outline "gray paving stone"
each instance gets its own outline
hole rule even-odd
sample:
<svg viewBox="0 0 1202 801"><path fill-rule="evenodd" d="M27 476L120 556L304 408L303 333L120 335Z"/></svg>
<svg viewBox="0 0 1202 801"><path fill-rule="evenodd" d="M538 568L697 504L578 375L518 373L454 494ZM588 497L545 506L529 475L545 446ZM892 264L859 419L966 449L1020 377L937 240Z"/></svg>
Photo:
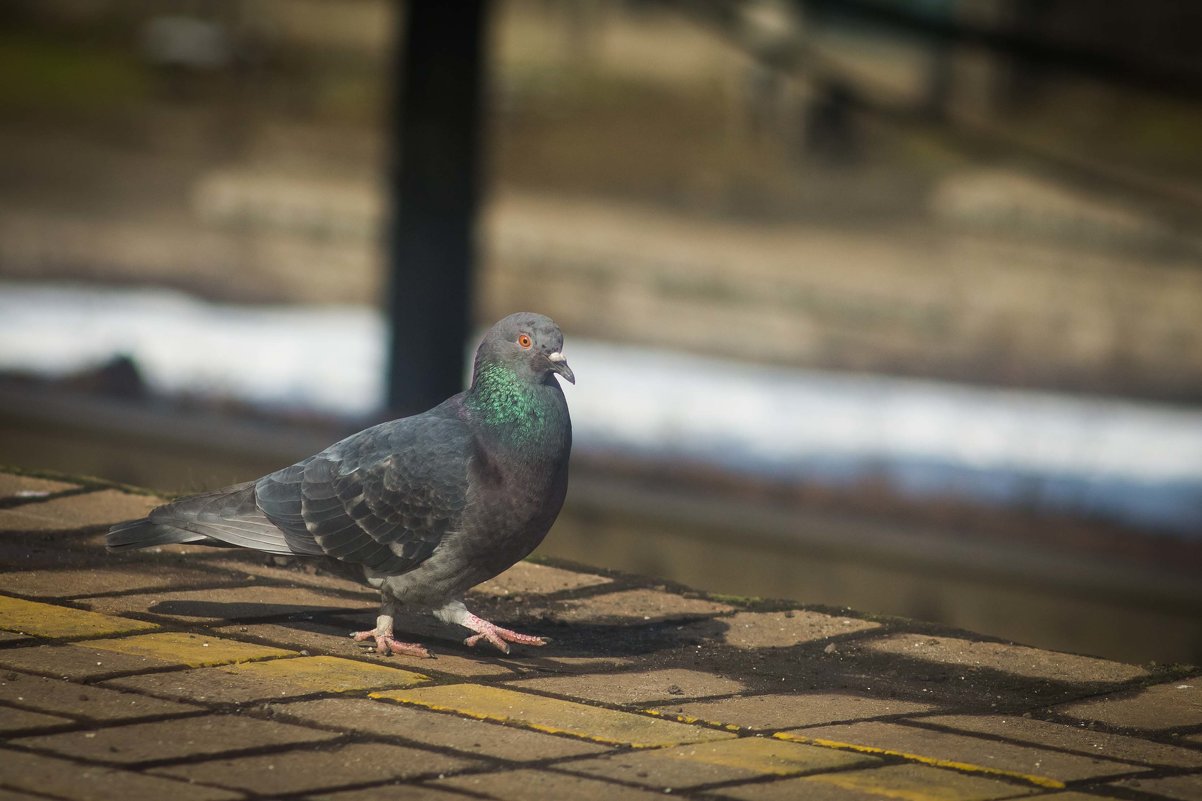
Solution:
<svg viewBox="0 0 1202 801"><path fill-rule="evenodd" d="M1147 779L1141 778L1135 778L1114 783L1115 787L1127 788L1178 801L1198 801L1202 796L1202 773L1193 773L1185 775Z"/></svg>
<svg viewBox="0 0 1202 801"><path fill-rule="evenodd" d="M275 754L212 761L155 769L153 773L181 779L248 791L262 795L317 791L368 783L404 780L419 776L446 773L471 767L477 763L469 759L395 745L362 743L320 750L304 749Z"/></svg>
<svg viewBox="0 0 1202 801"><path fill-rule="evenodd" d="M1147 675L1147 671L1140 667L1107 660L1049 651L1018 645L914 634L898 634L865 643L864 648L868 650L928 662L971 669L988 669L1024 677L1076 684L1124 682Z"/></svg>
<svg viewBox="0 0 1202 801"><path fill-rule="evenodd" d="M0 706L0 734L10 737L15 733L66 725L75 723L69 718L11 707Z"/></svg>
<svg viewBox="0 0 1202 801"><path fill-rule="evenodd" d="M607 577L586 573L580 573L559 568L527 562L519 562L500 575L473 588L472 593L504 597L512 596L543 595L612 583Z"/></svg>
<svg viewBox="0 0 1202 801"><path fill-rule="evenodd" d="M337 733L299 726L256 719L241 715L224 714L110 727L94 730L18 738L12 742L32 749L50 751L63 756L92 761L132 764L228 753L264 746L317 743L338 737Z"/></svg>
<svg viewBox="0 0 1202 801"><path fill-rule="evenodd" d="M337 595L322 593L310 588L285 588L266 586L253 586L184 591L82 599L78 602L92 610L109 614L148 613L177 619L186 625L200 621L229 621L273 617L304 619L332 610L360 612L374 618L379 598L348 599Z"/></svg>
<svg viewBox="0 0 1202 801"><path fill-rule="evenodd" d="M0 499L13 499L33 501L55 493L78 488L79 485L62 481L53 480L0 472Z"/></svg>
<svg viewBox="0 0 1202 801"><path fill-rule="evenodd" d="M567 601L551 613L551 617L558 621L568 623L588 621L593 622L646 622L706 617L733 611L731 606L698 598L688 598L671 593L649 589L631 589L578 600Z"/></svg>
<svg viewBox="0 0 1202 801"><path fill-rule="evenodd" d="M98 686L77 684L57 679L5 670L0 676L0 702L51 714L96 721L121 721L163 715L183 714L197 711L201 708L191 704L160 699Z"/></svg>
<svg viewBox="0 0 1202 801"><path fill-rule="evenodd" d="M1178 747L1132 737L1099 732L1083 726L1073 726L1020 717L994 715L948 716L919 717L918 722L934 724L962 731L997 736L1042 746L1046 746L1104 758L1171 767L1202 767L1202 751Z"/></svg>
<svg viewBox="0 0 1202 801"><path fill-rule="evenodd" d="M842 743L916 757L978 767L982 773L999 772L1021 777L1049 778L1061 782L1116 776L1148 770L1146 768L1083 755L1070 754L1011 744L980 737L954 734L884 722L864 722L858 723L793 730L784 734L797 736L809 742Z"/></svg>
<svg viewBox="0 0 1202 801"><path fill-rule="evenodd" d="M628 787L595 779L555 772L522 769L518 770L456 776L431 782L432 786L463 790L503 801L530 801L534 799L569 799L576 801L649 801L664 799L664 793Z"/></svg>
<svg viewBox="0 0 1202 801"><path fill-rule="evenodd" d="M1027 787L994 779L920 765L902 764L864 770L854 770L790 779L769 783L724 788L718 792L721 796L746 801L879 801L890 798L905 801L990 801L1028 796L1038 791L1036 787Z"/></svg>
<svg viewBox="0 0 1202 801"><path fill-rule="evenodd" d="M1152 730L1161 730L1179 727L1202 725L1202 676L1152 686L1142 690L1116 694L1083 702L1064 705L1056 708L1057 712L1072 717L1104 723L1111 726Z"/></svg>
<svg viewBox="0 0 1202 801"><path fill-rule="evenodd" d="M662 705L657 708L660 713L683 720L699 720L717 724L755 730L784 729L930 711L933 705L892 699L881 699L842 693L782 693L689 703Z"/></svg>
<svg viewBox="0 0 1202 801"><path fill-rule="evenodd" d="M483 721L426 711L419 708L385 703L364 699L324 699L273 705L275 714L291 719L386 737L397 737L477 755L521 762L602 753L612 749L605 746L574 739L497 725Z"/></svg>
<svg viewBox="0 0 1202 801"><path fill-rule="evenodd" d="M518 680L507 683L517 689L532 689L571 697L622 705L641 705L651 701L678 696L684 699L737 693L745 688L744 682L700 671L681 669L662 669L658 670L561 676Z"/></svg>
<svg viewBox="0 0 1202 801"><path fill-rule="evenodd" d="M837 636L878 628L880 624L850 617L834 616L806 610L790 610L774 612L741 612L723 621L728 627L723 636L726 643L741 648L787 647Z"/></svg>
<svg viewBox="0 0 1202 801"><path fill-rule="evenodd" d="M240 793L131 771L81 764L47 756L0 748L0 784L12 789L79 801L165 801L224 801L245 797Z"/></svg>
<svg viewBox="0 0 1202 801"><path fill-rule="evenodd" d="M162 503L162 499L146 496L129 494L116 490L101 490L35 503L25 504L7 509L0 509L0 531L42 532L71 530L83 528L100 528L119 522L144 516L152 509Z"/></svg>

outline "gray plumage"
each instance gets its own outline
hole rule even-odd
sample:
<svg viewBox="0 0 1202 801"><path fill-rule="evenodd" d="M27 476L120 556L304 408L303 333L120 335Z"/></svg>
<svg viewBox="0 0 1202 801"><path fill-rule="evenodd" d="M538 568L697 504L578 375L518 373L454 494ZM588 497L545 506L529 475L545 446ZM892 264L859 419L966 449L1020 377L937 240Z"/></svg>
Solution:
<svg viewBox="0 0 1202 801"><path fill-rule="evenodd" d="M554 375L575 380L561 353L563 335L549 317L519 312L500 321L486 334L477 351L471 387L426 412L365 429L296 464L247 483L180 499L153 510L146 518L113 526L106 540L111 551L173 543L242 547L275 554L324 557L362 568L365 580L382 591L382 607L376 630L354 634L357 640L374 639L380 651L426 654L421 646L393 640L392 621L397 604L431 609L442 620L464 625L477 633L466 640L471 645L483 638L507 652L507 641L539 645L542 639L502 629L469 613L460 601L465 590L502 572L535 549L557 517L566 492L571 426L566 401Z"/></svg>

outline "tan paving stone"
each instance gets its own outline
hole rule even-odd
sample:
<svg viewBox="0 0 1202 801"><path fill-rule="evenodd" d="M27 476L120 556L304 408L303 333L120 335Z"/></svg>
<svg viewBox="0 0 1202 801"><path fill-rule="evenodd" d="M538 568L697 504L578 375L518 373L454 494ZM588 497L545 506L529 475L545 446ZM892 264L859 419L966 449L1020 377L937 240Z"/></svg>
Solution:
<svg viewBox="0 0 1202 801"><path fill-rule="evenodd" d="M846 634L879 628L879 623L803 610L773 612L741 612L723 621L728 627L723 636L726 643L741 648L787 647Z"/></svg>
<svg viewBox="0 0 1202 801"><path fill-rule="evenodd" d="M97 730L18 738L13 743L35 749L50 751L64 756L87 760L130 764L228 753L257 747L317 743L338 737L337 733L272 721L265 721L240 715L227 714L109 727Z"/></svg>
<svg viewBox="0 0 1202 801"><path fill-rule="evenodd" d="M13 571L0 574L0 586L4 591L20 595L45 598L64 598L97 594L205 584L210 585L231 581L230 577L169 565L117 567L106 565L101 567Z"/></svg>
<svg viewBox="0 0 1202 801"><path fill-rule="evenodd" d="M165 667L162 663L147 658L104 651L88 647L88 641L77 644L42 644L19 648L0 649L0 667L77 681L109 676L116 673L142 671L147 669Z"/></svg>
<svg viewBox="0 0 1202 801"><path fill-rule="evenodd" d="M556 736L510 727L503 727L484 721L431 712L419 708L363 699L323 699L275 705L275 713L293 719L388 737L399 737L429 745L448 748L471 754L492 757L519 762L602 753L610 749L604 746L582 740Z"/></svg>
<svg viewBox="0 0 1202 801"><path fill-rule="evenodd" d="M849 748L863 752L900 756L913 761L987 775L993 774L1015 778L1037 785L1057 789L1065 782L1128 774L1145 768L1083 755L1070 754L1005 743L984 738L954 734L884 722L863 722L850 724L801 729L777 734L778 738L820 745Z"/></svg>
<svg viewBox="0 0 1202 801"><path fill-rule="evenodd" d="M1114 783L1112 786L1132 789L1157 796L1180 801L1196 801L1202 797L1202 772L1193 774L1149 779L1135 778Z"/></svg>
<svg viewBox="0 0 1202 801"><path fill-rule="evenodd" d="M477 763L469 759L389 744L352 744L318 751L310 748L275 754L213 761L155 769L153 773L262 794L279 794L321 790L376 781L402 780L425 775L436 775L470 767Z"/></svg>
<svg viewBox="0 0 1202 801"><path fill-rule="evenodd" d="M946 715L919 718L920 722L933 724L963 731L991 735L1111 759L1181 768L1202 767L1202 751L1168 745L1147 740L1095 731L1081 726L1073 726L1026 718L995 715L961 716Z"/></svg>
<svg viewBox="0 0 1202 801"><path fill-rule="evenodd" d="M51 494L73 489L77 489L79 485L66 482L18 475L10 473L0 473L0 499L33 499L45 497Z"/></svg>
<svg viewBox="0 0 1202 801"><path fill-rule="evenodd" d="M980 642L963 639L914 634L899 634L865 643L865 649L880 653L897 655L926 662L971 668L984 668L1020 676L1075 684L1128 681L1147 675L1147 671L1140 667L1106 660L1002 643Z"/></svg>
<svg viewBox="0 0 1202 801"><path fill-rule="evenodd" d="M632 713L621 712L494 687L478 685L446 685L433 687L375 693L371 696L482 719L511 724L555 734L564 734L602 743L648 747L654 747L727 738L733 735Z"/></svg>
<svg viewBox="0 0 1202 801"><path fill-rule="evenodd" d="M182 632L158 632L115 639L90 640L86 644L88 648L152 659L160 664L193 667L205 667L289 656L294 656L298 652L213 636Z"/></svg>
<svg viewBox="0 0 1202 801"><path fill-rule="evenodd" d="M552 613L553 618L562 622L605 621L631 621L646 622L705 617L733 611L731 606L698 598L688 598L663 591L648 589L632 589L588 598L564 602L561 608Z"/></svg>
<svg viewBox="0 0 1202 801"><path fill-rule="evenodd" d="M612 580L606 577L587 573L580 573L559 568L527 562L520 562L500 575L473 588L472 592L486 595L503 596L543 595L611 583Z"/></svg>
<svg viewBox="0 0 1202 801"><path fill-rule="evenodd" d="M1160 730L1178 727L1202 725L1202 676L1152 686L1142 690L1116 694L1083 702L1064 705L1056 708L1057 712L1076 718L1101 722L1111 726L1155 730Z"/></svg>
<svg viewBox="0 0 1202 801"><path fill-rule="evenodd" d="M61 680L11 671L0 673L0 702L48 713L99 721L129 720L154 716L179 714L197 711L199 707L189 704L154 698L92 685L81 685Z"/></svg>
<svg viewBox="0 0 1202 801"><path fill-rule="evenodd" d="M32 638L23 633L0 630L0 644L27 640L31 640Z"/></svg>
<svg viewBox="0 0 1202 801"><path fill-rule="evenodd" d="M440 789L426 784L403 783L390 785L378 785L357 790L322 792L305 795L307 801L466 801L469 797L459 793Z"/></svg>
<svg viewBox="0 0 1202 801"><path fill-rule="evenodd" d="M38 729L42 729L71 724L75 722L68 718L10 707L0 707L0 733L9 736L16 732L21 732Z"/></svg>
<svg viewBox="0 0 1202 801"><path fill-rule="evenodd" d="M46 756L0 748L0 785L31 793L43 793L74 801L164 801L223 801L244 797L240 793L125 770L86 765Z"/></svg>
<svg viewBox="0 0 1202 801"><path fill-rule="evenodd" d="M755 730L780 729L819 725L892 715L909 714L928 711L934 708L929 704L890 699L880 699L840 693L800 693L796 694L773 694L691 703L662 705L656 709L660 714L686 721L703 721L719 725Z"/></svg>
<svg viewBox="0 0 1202 801"><path fill-rule="evenodd" d="M663 801L664 793L623 786L594 779L555 772L521 769L510 771L455 776L430 782L432 786L459 789L473 793L484 794L499 801L530 801L534 799L569 799L579 801Z"/></svg>
<svg viewBox="0 0 1202 801"><path fill-rule="evenodd" d="M663 669L657 670L617 673L591 674L524 679L507 683L516 689L531 689L590 700L623 705L641 704L674 696L689 698L733 694L745 689L743 682L700 671L683 669Z"/></svg>
<svg viewBox="0 0 1202 801"><path fill-rule="evenodd" d="M84 599L79 602L96 611L113 614L146 612L178 619L182 622L221 621L282 616L309 617L328 610L351 610L373 616L377 610L378 598L349 599L307 588L282 588L266 586L250 586Z"/></svg>
<svg viewBox="0 0 1202 801"><path fill-rule="evenodd" d="M559 769L662 789L683 790L707 784L774 775L785 776L839 769L879 762L878 758L856 753L790 743L771 738L747 737L713 743L692 744L670 748L619 753L590 759L576 760L561 764Z"/></svg>
<svg viewBox="0 0 1202 801"><path fill-rule="evenodd" d="M162 503L162 499L146 496L130 494L116 490L100 490L36 503L24 504L7 509L0 509L0 531L44 532L73 530L83 528L103 528L118 522L145 516L149 511Z"/></svg>
<svg viewBox="0 0 1202 801"><path fill-rule="evenodd" d="M231 703L273 699L319 692L349 692L410 686L428 680L424 675L399 668L328 656L315 656L271 660L119 678L103 682L105 686L135 690L155 695L212 702Z"/></svg>
<svg viewBox="0 0 1202 801"><path fill-rule="evenodd" d="M914 765L897 765L865 770L823 774L788 781L797 793L793 798L810 799L809 788L826 785L854 792L864 793L873 798L885 797L910 801L986 801L1030 795L1036 788L1028 788L991 779L967 775L953 771ZM776 783L781 789L785 789L786 782Z"/></svg>
<svg viewBox="0 0 1202 801"><path fill-rule="evenodd" d="M72 638L111 635L159 628L156 624L88 611L5 596L0 596L0 629L49 638Z"/></svg>

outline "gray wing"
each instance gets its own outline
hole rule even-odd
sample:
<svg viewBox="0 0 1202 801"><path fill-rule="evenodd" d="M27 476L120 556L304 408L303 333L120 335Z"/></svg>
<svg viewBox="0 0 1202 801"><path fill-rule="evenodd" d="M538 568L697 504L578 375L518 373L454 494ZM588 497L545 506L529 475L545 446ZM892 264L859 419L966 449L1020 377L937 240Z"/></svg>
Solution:
<svg viewBox="0 0 1202 801"><path fill-rule="evenodd" d="M467 500L469 466L474 448L471 433L461 421L438 410L369 428L302 462L262 478L254 484L257 507L291 539L312 538L326 555L348 563L362 564L377 573L394 575L410 571L430 556L449 533L458 530Z"/></svg>

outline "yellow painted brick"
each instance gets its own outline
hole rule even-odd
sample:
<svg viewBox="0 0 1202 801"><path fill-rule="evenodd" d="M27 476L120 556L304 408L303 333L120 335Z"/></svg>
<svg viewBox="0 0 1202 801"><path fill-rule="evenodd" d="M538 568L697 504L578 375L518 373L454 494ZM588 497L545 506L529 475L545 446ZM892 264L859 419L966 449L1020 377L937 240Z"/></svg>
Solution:
<svg viewBox="0 0 1202 801"><path fill-rule="evenodd" d="M786 732L778 732L774 737L788 741L804 743L874 755L899 757L919 764L950 769L967 773L1002 776L1017 779L1039 787L1055 789L1062 789L1066 786L1063 781L1052 777L1025 773L965 762L886 748L845 742L818 737L807 736L804 732Z"/></svg>
<svg viewBox="0 0 1202 801"><path fill-rule="evenodd" d="M441 711L448 711L475 718L514 724L544 732L570 735L597 742L642 747L658 747L731 738L732 734L632 713L621 712L489 686L460 684L408 690L389 691L370 694L373 698L393 700Z"/></svg>
<svg viewBox="0 0 1202 801"><path fill-rule="evenodd" d="M1035 792L1035 787L1028 787L917 765L899 765L867 770L822 774L796 780L800 798L805 798L804 783L819 782L853 791L907 801L990 801L994 799L1011 798Z"/></svg>
<svg viewBox="0 0 1202 801"><path fill-rule="evenodd" d="M739 739L673 748L655 753L696 762L734 768L758 774L788 775L819 770L827 770L875 760L871 757L761 737L749 737Z"/></svg>
<svg viewBox="0 0 1202 801"><path fill-rule="evenodd" d="M275 680L293 690L307 690L315 692L350 692L397 685L409 686L428 681L428 676L402 669L330 656L314 656L227 665L223 670L258 680Z"/></svg>
<svg viewBox="0 0 1202 801"><path fill-rule="evenodd" d="M69 638L120 634L130 632L157 629L157 625L136 620L4 596L0 596L0 629L49 638Z"/></svg>
<svg viewBox="0 0 1202 801"><path fill-rule="evenodd" d="M160 632L115 639L90 640L86 647L136 656L147 657L166 663L191 667L205 667L279 657L297 655L294 651L222 638L175 632Z"/></svg>

